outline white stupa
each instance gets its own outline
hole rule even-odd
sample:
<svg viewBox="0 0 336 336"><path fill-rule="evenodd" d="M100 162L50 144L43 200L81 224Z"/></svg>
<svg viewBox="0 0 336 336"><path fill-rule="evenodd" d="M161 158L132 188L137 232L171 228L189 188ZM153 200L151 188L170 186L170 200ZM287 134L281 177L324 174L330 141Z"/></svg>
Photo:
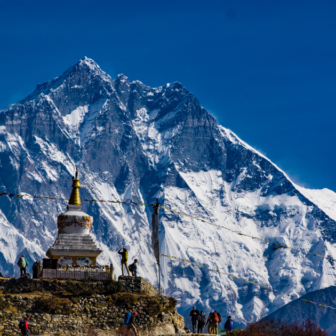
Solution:
<svg viewBox="0 0 336 336"><path fill-rule="evenodd" d="M94 264L97 258L102 251L96 246L91 234L91 229L93 222L93 218L85 213L81 210L80 187L80 181L78 178L78 167L76 170L76 175L73 179L72 191L67 208L67 211L59 216L57 221L58 229L58 237L52 246L48 249L47 254L48 258L53 259L58 259L60 264L87 265Z"/></svg>

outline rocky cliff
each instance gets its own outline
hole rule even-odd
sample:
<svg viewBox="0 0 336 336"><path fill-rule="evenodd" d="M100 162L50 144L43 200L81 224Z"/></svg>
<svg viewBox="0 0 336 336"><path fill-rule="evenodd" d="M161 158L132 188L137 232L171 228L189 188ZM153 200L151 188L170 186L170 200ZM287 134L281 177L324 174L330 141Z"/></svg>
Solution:
<svg viewBox="0 0 336 336"><path fill-rule="evenodd" d="M238 138L233 132L217 124L215 118L201 106L193 94L177 82L154 88L149 87L138 81L130 82L126 76L120 74L113 80L92 59L84 58L57 78L39 85L33 93L23 100L2 110L0 114L0 191L68 198L70 193L70 178L78 165L82 187L82 199L129 200L151 204L158 198L160 203L177 210L220 225L281 244L298 247L311 252L336 257L335 244L335 211L330 207L329 196L321 190L327 201L312 192L297 186L272 162ZM160 236L162 253L189 259L294 295L301 295L333 284L336 274L332 262L286 249L276 250L258 241L243 237L189 218L160 210ZM187 316L193 303L206 312L216 309L224 315L235 315L235 320L242 323L265 316L288 302L288 298L185 263L162 259L162 277L165 293L178 299L180 312ZM0 272L12 274L19 255L26 254L30 262L43 256L56 237L56 216L63 211L66 205L64 201L12 198L3 195L0 199ZM122 245L130 249L130 258L137 257L139 261L139 274L153 283L157 283L157 269L151 246L151 207L83 201L83 210L94 217L93 233L103 253L99 261L104 264L114 261L116 273L120 274L117 251Z"/></svg>

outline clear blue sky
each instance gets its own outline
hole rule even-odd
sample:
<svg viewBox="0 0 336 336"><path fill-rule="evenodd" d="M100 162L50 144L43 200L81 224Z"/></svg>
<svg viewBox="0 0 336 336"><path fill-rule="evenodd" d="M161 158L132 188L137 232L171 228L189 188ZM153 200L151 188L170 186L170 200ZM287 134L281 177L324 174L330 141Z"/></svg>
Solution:
<svg viewBox="0 0 336 336"><path fill-rule="evenodd" d="M122 72L132 80L137 79L150 86L159 86L168 82L179 81L198 98L201 104L217 117L220 124L231 129L247 142L264 153L301 185L312 188L328 188L336 191L336 132L336 1L283 0L279 1L261 0L212 0L98 1L38 1L0 0L0 108L17 101L32 92L37 84L56 77L84 56L92 58L113 77Z"/></svg>

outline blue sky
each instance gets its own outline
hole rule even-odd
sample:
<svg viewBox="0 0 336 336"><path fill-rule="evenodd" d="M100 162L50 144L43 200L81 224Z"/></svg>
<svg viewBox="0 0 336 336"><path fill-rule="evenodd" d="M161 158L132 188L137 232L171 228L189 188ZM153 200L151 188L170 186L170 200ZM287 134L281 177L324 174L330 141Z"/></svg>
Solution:
<svg viewBox="0 0 336 336"><path fill-rule="evenodd" d="M170 82L179 81L198 98L201 104L214 115L223 126L231 129L244 140L265 154L292 177L295 182L310 188L328 188L336 191L336 157L335 153L336 135L336 1L321 1L217 0L205 1L170 0L140 1L61 1L15 1L0 0L0 109L23 98L34 90L37 84L56 77L84 56L92 58L113 77L122 72L132 80L137 79L150 86L158 86Z"/></svg>

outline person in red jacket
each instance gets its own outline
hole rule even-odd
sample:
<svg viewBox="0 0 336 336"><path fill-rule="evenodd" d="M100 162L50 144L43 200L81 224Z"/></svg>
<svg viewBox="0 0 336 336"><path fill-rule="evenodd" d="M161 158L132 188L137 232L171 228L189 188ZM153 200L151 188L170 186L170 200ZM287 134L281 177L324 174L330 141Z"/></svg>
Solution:
<svg viewBox="0 0 336 336"><path fill-rule="evenodd" d="M21 334L21 336L28 336L29 334L29 328L28 323L29 317L27 317L22 321L20 322Z"/></svg>
<svg viewBox="0 0 336 336"><path fill-rule="evenodd" d="M218 324L219 322L218 313L219 312L215 311L212 316L212 333L216 335L218 334Z"/></svg>

